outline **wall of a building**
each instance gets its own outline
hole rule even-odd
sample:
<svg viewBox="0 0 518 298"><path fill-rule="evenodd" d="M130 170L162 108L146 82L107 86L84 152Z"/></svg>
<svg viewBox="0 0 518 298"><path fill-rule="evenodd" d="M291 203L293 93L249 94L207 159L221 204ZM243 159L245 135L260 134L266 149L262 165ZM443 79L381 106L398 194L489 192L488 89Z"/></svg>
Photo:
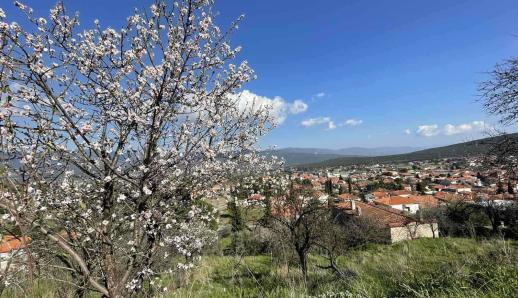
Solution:
<svg viewBox="0 0 518 298"><path fill-rule="evenodd" d="M423 224L411 223L406 226L402 227L396 227L390 228L391 242L393 243L401 241L414 239L421 238L430 238L439 237L438 232L438 227L437 223L429 224Z"/></svg>
<svg viewBox="0 0 518 298"><path fill-rule="evenodd" d="M403 204L399 205L391 205L392 208L404 211L408 211L404 208L407 207L411 209L407 212L414 214L419 210L419 205L417 204L408 204L402 205Z"/></svg>

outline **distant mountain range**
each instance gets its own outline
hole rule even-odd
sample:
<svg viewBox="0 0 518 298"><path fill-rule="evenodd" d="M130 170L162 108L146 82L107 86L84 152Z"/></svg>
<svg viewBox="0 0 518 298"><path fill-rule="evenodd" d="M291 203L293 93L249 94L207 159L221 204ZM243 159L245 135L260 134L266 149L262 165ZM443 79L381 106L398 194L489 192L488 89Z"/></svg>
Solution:
<svg viewBox="0 0 518 298"><path fill-rule="evenodd" d="M417 147L379 147L375 148L351 147L350 148L336 149L308 148L286 148L275 150L264 151L263 154L271 155L275 155L284 159L287 165L291 166L295 165L322 162L328 160L346 157L356 157L377 156L399 154L413 152L422 149Z"/></svg>
<svg viewBox="0 0 518 298"><path fill-rule="evenodd" d="M472 156L487 153L491 146L499 140L501 136L487 138L446 146L422 150L409 153L379 156L348 156L314 162L310 162L303 164L298 164L297 167L305 169L324 167L343 166L358 164L371 164L384 163L403 162L429 160L436 159ZM518 138L518 133L516 133L507 135L507 137Z"/></svg>

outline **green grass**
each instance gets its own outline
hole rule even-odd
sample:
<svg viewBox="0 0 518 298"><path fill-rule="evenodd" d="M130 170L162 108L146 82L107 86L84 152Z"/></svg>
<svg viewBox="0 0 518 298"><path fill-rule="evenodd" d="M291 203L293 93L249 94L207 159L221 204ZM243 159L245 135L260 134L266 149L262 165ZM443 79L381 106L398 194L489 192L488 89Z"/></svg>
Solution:
<svg viewBox="0 0 518 298"><path fill-rule="evenodd" d="M241 258L227 257L205 257L198 268L190 274L184 287L171 291L165 297L301 297L305 296L342 297L514 297L518 291L518 259L516 242L486 241L482 242L469 239L445 239L423 239L391 245L373 245L360 251L354 251L339 258L339 264L356 272L357 276L345 281L337 278L329 272L314 266L323 260L313 255L310 259L311 271L308 280L308 287L304 288L302 279L297 268L278 264L268 256L253 256Z"/></svg>
<svg viewBox="0 0 518 298"><path fill-rule="evenodd" d="M306 291L300 285L301 281L299 271L295 268L289 268L275 265L272 259L268 256L249 256L241 258L222 256L224 257L208 257L204 258L199 267L189 276L187 285L168 294L166 297L277 297L299 297L305 294Z"/></svg>
<svg viewBox="0 0 518 298"><path fill-rule="evenodd" d="M208 297L327 297L331 298L346 297L467 297L471 298L486 297L515 297L518 292L518 242L492 240L488 241L478 241L470 239L442 238L440 239L423 239L404 242L392 245L371 245L361 250L352 251L338 259L339 266L355 271L356 276L346 280L340 279L330 272L316 267L317 263L324 265L322 257L311 255L309 260L310 270L306 288L299 270L294 264L290 266L267 255L239 257L221 256L204 256L198 267L182 276L162 280L169 290L162 296L173 298ZM56 281L38 280L38 286L30 289L7 289L1 297L25 297L29 292L31 297L72 297L73 289ZM92 294L87 297L97 297Z"/></svg>
<svg viewBox="0 0 518 298"><path fill-rule="evenodd" d="M349 285L349 290L353 293L367 297L514 297L518 291L518 259L516 242L488 241L482 242L469 239L446 239L424 239L396 244L389 246L374 246L365 251L354 252L340 259L340 264L358 273L358 277Z"/></svg>

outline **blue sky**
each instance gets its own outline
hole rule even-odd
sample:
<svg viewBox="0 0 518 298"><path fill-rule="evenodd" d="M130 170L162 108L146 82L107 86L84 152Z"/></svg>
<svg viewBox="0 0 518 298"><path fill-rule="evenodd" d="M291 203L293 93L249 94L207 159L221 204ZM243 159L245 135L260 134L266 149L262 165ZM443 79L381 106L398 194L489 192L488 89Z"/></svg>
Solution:
<svg viewBox="0 0 518 298"><path fill-rule="evenodd" d="M276 97L284 103L284 121L260 142L264 145L334 148L357 146L373 147L384 146L433 146L454 143L483 136L483 127L496 124L496 119L486 115L477 99L477 83L487 78L487 72L497 63L518 53L518 1L505 0L499 1L360 1L328 0L314 1L276 0L218 0L215 5L220 15L215 21L223 27L242 13L247 15L233 39L233 44L243 46L241 57L247 59L259 77L245 88L252 93L270 99ZM102 25L119 27L134 7L146 7L152 1L122 0L99 0L79 1L65 0L70 10L80 10L83 26L99 19ZM55 1L26 1L37 13L46 12ZM308 107L291 112L295 100L303 101ZM8 15L13 5L1 4ZM509 127L509 131L517 131L516 127Z"/></svg>

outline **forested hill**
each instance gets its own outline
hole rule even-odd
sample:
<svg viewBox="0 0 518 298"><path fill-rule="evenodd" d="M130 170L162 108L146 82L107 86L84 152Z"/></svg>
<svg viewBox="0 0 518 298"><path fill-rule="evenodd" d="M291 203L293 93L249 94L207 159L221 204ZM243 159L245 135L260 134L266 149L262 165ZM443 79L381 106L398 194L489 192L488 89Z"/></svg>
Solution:
<svg viewBox="0 0 518 298"><path fill-rule="evenodd" d="M295 148L294 147L279 149L262 151L262 154L269 156L274 155L284 159L286 163L286 165L291 166L303 164L318 163L328 160L346 157L384 156L388 155L410 153L422 149L417 147L378 147L374 148L354 147L335 149L309 148Z"/></svg>
<svg viewBox="0 0 518 298"><path fill-rule="evenodd" d="M370 157L343 157L327 160L321 162L304 164L297 167L304 169L324 167L345 166L357 164L371 164L382 163L405 162L457 157L472 156L487 153L489 149L492 145L501 140L502 136L498 136L496 137L492 137L446 146L422 150L410 153L393 155ZM518 133L508 134L507 137L518 138Z"/></svg>

